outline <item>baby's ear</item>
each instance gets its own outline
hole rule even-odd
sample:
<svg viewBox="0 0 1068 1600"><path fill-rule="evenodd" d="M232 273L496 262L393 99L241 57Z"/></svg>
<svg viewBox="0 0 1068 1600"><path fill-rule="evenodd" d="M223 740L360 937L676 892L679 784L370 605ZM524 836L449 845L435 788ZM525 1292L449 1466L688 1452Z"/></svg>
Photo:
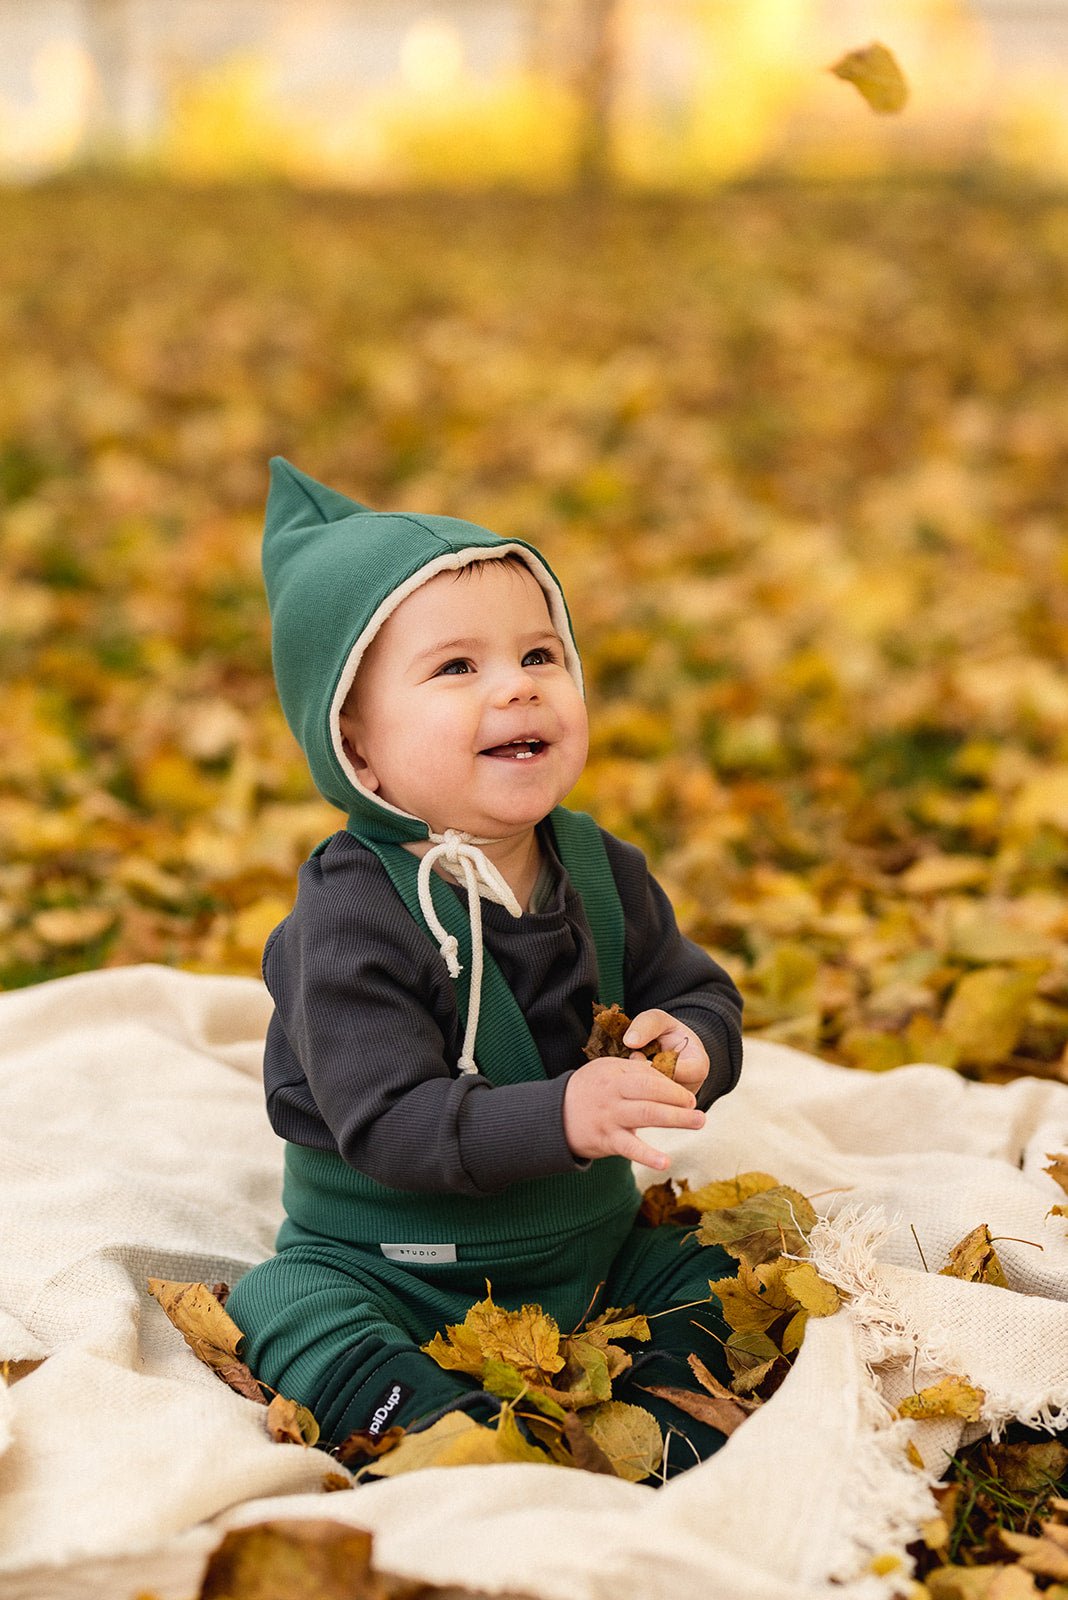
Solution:
<svg viewBox="0 0 1068 1600"><path fill-rule="evenodd" d="M362 787L371 792L376 792L379 787L379 781L361 753L356 742L356 735L350 719L343 714L340 720L343 751L351 764Z"/></svg>

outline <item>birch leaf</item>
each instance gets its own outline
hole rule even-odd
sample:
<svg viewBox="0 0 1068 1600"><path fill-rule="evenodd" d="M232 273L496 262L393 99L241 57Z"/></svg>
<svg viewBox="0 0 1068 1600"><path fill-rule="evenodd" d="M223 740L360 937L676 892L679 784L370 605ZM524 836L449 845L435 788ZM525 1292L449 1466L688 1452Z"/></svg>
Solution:
<svg viewBox="0 0 1068 1600"><path fill-rule="evenodd" d="M986 1391L969 1383L966 1379L955 1375L946 1377L903 1399L897 1409L901 1417L922 1420L939 1417L954 1417L973 1422L979 1420Z"/></svg>
<svg viewBox="0 0 1068 1600"><path fill-rule="evenodd" d="M223 1381L247 1398L266 1404L263 1389L236 1353L244 1336L206 1284L198 1282L187 1283L150 1279L148 1283L149 1290L198 1359L213 1369Z"/></svg>
<svg viewBox="0 0 1068 1600"><path fill-rule="evenodd" d="M897 113L904 107L908 98L908 84L895 56L885 45L874 41L871 45L849 52L828 70L844 80L853 83L872 109L880 113Z"/></svg>
<svg viewBox="0 0 1068 1600"><path fill-rule="evenodd" d="M807 1235L816 1222L815 1213L806 1198L793 1188L781 1186L752 1195L739 1205L703 1213L698 1235L702 1244L720 1244L748 1266L754 1267L783 1253L805 1254Z"/></svg>
<svg viewBox="0 0 1068 1600"><path fill-rule="evenodd" d="M599 1406L582 1419L593 1440L604 1453L618 1476L632 1482L640 1482L658 1469L662 1458L663 1440L659 1424L646 1408L614 1400Z"/></svg>
<svg viewBox="0 0 1068 1600"><path fill-rule="evenodd" d="M940 1269L940 1275L955 1277L970 1282L982 1282L1008 1288L1002 1265L992 1242L988 1225L979 1225L960 1240L950 1250L946 1265Z"/></svg>
<svg viewBox="0 0 1068 1600"><path fill-rule="evenodd" d="M798 1302L805 1312L818 1318L833 1315L841 1306L841 1295L836 1287L821 1277L812 1263L807 1261L789 1265L784 1271L783 1280L785 1287Z"/></svg>

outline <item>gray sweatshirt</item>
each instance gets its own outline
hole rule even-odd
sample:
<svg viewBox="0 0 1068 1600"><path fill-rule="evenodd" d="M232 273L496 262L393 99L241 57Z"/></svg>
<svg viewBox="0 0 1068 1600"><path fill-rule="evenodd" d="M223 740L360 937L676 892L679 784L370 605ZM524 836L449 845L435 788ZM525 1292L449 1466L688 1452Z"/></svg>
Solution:
<svg viewBox="0 0 1068 1600"><path fill-rule="evenodd" d="M515 920L501 905L482 903L484 940L523 1012L545 1068L545 1080L493 1087L482 1075L456 1073L464 1033L452 984L436 945L405 908L378 859L349 833L339 832L300 869L295 909L270 936L262 970L276 1007L267 1034L264 1070L269 1119L282 1139L339 1153L351 1166L385 1185L403 1190L487 1195L515 1181L584 1167L565 1142L562 1120L563 1097L571 1072L583 1064L596 992L596 952L585 910L553 847L550 829L538 832L548 872L537 908ZM678 930L671 904L649 871L642 852L601 829L625 919L625 1011L662 1008L700 1036L710 1059L710 1072L696 1099L703 1110L734 1086L741 1064L741 998L728 973Z"/></svg>

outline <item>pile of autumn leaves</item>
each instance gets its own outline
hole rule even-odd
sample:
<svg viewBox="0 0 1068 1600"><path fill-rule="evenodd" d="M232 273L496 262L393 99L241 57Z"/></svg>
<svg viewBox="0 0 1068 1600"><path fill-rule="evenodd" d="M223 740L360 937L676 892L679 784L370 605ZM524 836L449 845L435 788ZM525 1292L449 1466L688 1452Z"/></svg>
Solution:
<svg viewBox="0 0 1068 1600"><path fill-rule="evenodd" d="M486 1297L470 1308L462 1324L449 1325L422 1348L443 1369L468 1375L503 1403L495 1426L481 1425L463 1412L448 1413L422 1432L393 1427L380 1437L357 1431L333 1451L341 1462L370 1476L392 1476L424 1467L517 1461L554 1463L641 1481L661 1471L665 1441L655 1417L642 1406L613 1398L613 1382L632 1367L634 1348L650 1340L650 1320L634 1308L609 1308L568 1335L536 1304L512 1310L496 1305L489 1282ZM647 1224L692 1221L701 1244L722 1246L738 1261L737 1275L708 1282L731 1330L724 1347L732 1384L722 1385L695 1356L690 1359L697 1390L653 1387L648 1391L674 1403L679 1409L728 1435L776 1389L802 1341L807 1318L831 1315L840 1305L839 1291L819 1276L808 1257L808 1237L817 1217L806 1197L764 1173L753 1172L693 1190L670 1179L645 1193L642 1215ZM315 1444L319 1428L307 1409L277 1394L269 1398L238 1355L242 1332L224 1310L225 1288L150 1280L150 1290L197 1355L234 1389L266 1405L265 1424L274 1439Z"/></svg>
<svg viewBox="0 0 1068 1600"><path fill-rule="evenodd" d="M551 1463L642 1481L659 1473L665 1458L665 1440L653 1414L640 1405L613 1399L613 1382L633 1366L633 1348L650 1340L650 1320L635 1308L609 1308L567 1335L537 1304L508 1309L495 1304L489 1282L485 1297L421 1348L444 1370L465 1374L503 1402L495 1426L486 1426L457 1410L416 1433L395 1425L379 1436L359 1430L333 1449L340 1462L365 1475L385 1478L426 1467L517 1462ZM645 1191L640 1216L645 1225L691 1224L701 1244L721 1246L738 1262L736 1275L708 1280L730 1331L724 1349L732 1380L726 1387L693 1355L690 1362L697 1389L649 1386L648 1392L673 1403L684 1417L693 1416L728 1436L777 1389L802 1343L808 1318L833 1315L842 1303L843 1293L819 1274L809 1257L809 1237L818 1217L805 1195L757 1170L690 1189L684 1180L668 1180ZM306 1408L269 1390L239 1358L242 1332L224 1310L226 1287L150 1280L150 1290L196 1354L233 1388L266 1406L265 1424L274 1439L312 1445L320 1438L317 1422ZM971 1422L979 1419L985 1394L961 1375L949 1375L901 1400L898 1413L905 1418L955 1417ZM940 1272L964 1280L1009 1288L988 1226L979 1224L954 1246ZM1068 1153L1061 1153L1046 1169L1068 1194ZM340 1473L327 1487L347 1487ZM1068 1204L1052 1210L1068 1217Z"/></svg>

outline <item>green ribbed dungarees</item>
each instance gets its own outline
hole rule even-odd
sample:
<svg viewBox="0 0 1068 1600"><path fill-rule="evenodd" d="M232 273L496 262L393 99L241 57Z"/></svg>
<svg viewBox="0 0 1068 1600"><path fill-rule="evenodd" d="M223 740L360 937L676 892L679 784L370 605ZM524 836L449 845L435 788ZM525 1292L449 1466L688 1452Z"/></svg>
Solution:
<svg viewBox="0 0 1068 1600"><path fill-rule="evenodd" d="M601 1157L583 1170L519 1182L488 1198L396 1191L359 1174L334 1153L289 1144L283 1194L286 1213L274 1257L254 1268L234 1287L227 1308L247 1338L241 1352L259 1378L313 1410L326 1442L337 1442L355 1429L411 1424L478 1389L474 1379L441 1369L418 1348L435 1333L459 1321L491 1283L494 1302L507 1309L535 1301L569 1333L588 1313L633 1304L644 1314L680 1309L656 1319L638 1371L615 1382L614 1395L643 1405L691 1442L673 1439L667 1456L670 1475L721 1446L724 1436L645 1393L639 1384L693 1385L685 1357L692 1349L727 1382L721 1342L728 1334L716 1303L691 1306L708 1295L708 1279L730 1275L735 1265L720 1249L698 1246L682 1227L634 1228L639 1197L629 1161ZM557 807L551 818L559 855L584 904L596 944L601 1002L623 1001L624 916L598 830L590 818ZM497 1086L545 1075L527 1025L496 964L486 951L477 1050L480 1072ZM471 935L465 908L445 882L435 877L431 887L438 916L459 941L463 972L456 991L462 1019L466 1012ZM363 838L383 862L409 910L424 927L416 890L417 859L402 847ZM381 1246L428 1247L439 1260L387 1258Z"/></svg>

